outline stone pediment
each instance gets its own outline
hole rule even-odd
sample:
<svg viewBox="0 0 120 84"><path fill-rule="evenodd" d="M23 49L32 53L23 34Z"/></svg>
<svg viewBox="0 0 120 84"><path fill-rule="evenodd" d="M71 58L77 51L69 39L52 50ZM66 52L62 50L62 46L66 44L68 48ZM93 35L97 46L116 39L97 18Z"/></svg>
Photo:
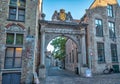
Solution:
<svg viewBox="0 0 120 84"><path fill-rule="evenodd" d="M15 32L23 32L24 30L24 28L17 24L12 24L8 26L6 26L6 31Z"/></svg>
<svg viewBox="0 0 120 84"><path fill-rule="evenodd" d="M55 10L54 14L52 16L52 21L72 21L73 19L70 12L66 13L64 9L60 9L60 12L58 12Z"/></svg>

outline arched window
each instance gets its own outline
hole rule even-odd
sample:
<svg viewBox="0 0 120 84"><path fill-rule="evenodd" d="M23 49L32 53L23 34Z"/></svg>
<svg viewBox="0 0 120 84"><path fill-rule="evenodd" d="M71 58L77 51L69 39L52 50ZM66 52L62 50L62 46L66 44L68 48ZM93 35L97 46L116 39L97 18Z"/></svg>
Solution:
<svg viewBox="0 0 120 84"><path fill-rule="evenodd" d="M7 28L6 33L6 44L9 45L23 45L23 36L24 32L23 28L19 27L21 26L14 24L8 27L10 28Z"/></svg>

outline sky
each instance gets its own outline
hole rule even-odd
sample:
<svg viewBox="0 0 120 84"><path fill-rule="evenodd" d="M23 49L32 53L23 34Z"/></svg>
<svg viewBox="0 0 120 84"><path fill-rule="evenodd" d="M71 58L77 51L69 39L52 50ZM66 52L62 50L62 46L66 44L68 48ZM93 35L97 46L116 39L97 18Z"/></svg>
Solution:
<svg viewBox="0 0 120 84"><path fill-rule="evenodd" d="M85 14L85 10L89 8L90 6L94 1L95 0L43 0L43 13L47 14L46 15L45 20L51 20L51 18L55 10L57 10L59 13L60 9L65 9L66 14L69 10L70 11L73 18L74 19L78 19L78 20ZM53 51L54 48L49 43L47 49L49 51ZM120 0L118 0L119 5L120 4Z"/></svg>
<svg viewBox="0 0 120 84"><path fill-rule="evenodd" d="M93 2L95 0L43 0L43 14L44 12L46 16L45 19L47 20L51 20L51 18L55 10L57 10L59 12L60 9L65 9L66 14L67 12L71 12L71 14L73 18L74 19L78 19L78 20L85 14L85 10L88 9ZM119 5L120 4L120 0L118 0Z"/></svg>

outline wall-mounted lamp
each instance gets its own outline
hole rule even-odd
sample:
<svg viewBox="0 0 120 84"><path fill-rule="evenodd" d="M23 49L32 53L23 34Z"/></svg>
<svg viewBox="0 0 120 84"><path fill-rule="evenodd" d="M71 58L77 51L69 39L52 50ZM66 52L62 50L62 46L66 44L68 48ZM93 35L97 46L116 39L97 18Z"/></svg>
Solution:
<svg viewBox="0 0 120 84"><path fill-rule="evenodd" d="M28 42L33 41L34 40L34 36L30 35L27 35L26 40Z"/></svg>
<svg viewBox="0 0 120 84"><path fill-rule="evenodd" d="M34 36L30 35L30 27L28 27L28 33L27 31L26 41L29 42L34 40Z"/></svg>

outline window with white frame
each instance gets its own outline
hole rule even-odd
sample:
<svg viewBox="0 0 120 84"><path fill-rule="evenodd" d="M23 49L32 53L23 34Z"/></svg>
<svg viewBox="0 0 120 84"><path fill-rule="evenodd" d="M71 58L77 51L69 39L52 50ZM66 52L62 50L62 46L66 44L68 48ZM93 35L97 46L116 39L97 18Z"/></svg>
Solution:
<svg viewBox="0 0 120 84"><path fill-rule="evenodd" d="M108 22L109 32L109 37L111 38L115 38L115 26L114 22Z"/></svg>
<svg viewBox="0 0 120 84"><path fill-rule="evenodd" d="M9 9L9 19L12 20L25 21L25 2L26 4L25 0L10 0Z"/></svg>
<svg viewBox="0 0 120 84"><path fill-rule="evenodd" d="M95 19L96 32L96 36L102 37L103 35L103 23L101 19Z"/></svg>
<svg viewBox="0 0 120 84"><path fill-rule="evenodd" d="M108 16L113 17L113 6L112 5L108 5L107 8L107 12Z"/></svg>

